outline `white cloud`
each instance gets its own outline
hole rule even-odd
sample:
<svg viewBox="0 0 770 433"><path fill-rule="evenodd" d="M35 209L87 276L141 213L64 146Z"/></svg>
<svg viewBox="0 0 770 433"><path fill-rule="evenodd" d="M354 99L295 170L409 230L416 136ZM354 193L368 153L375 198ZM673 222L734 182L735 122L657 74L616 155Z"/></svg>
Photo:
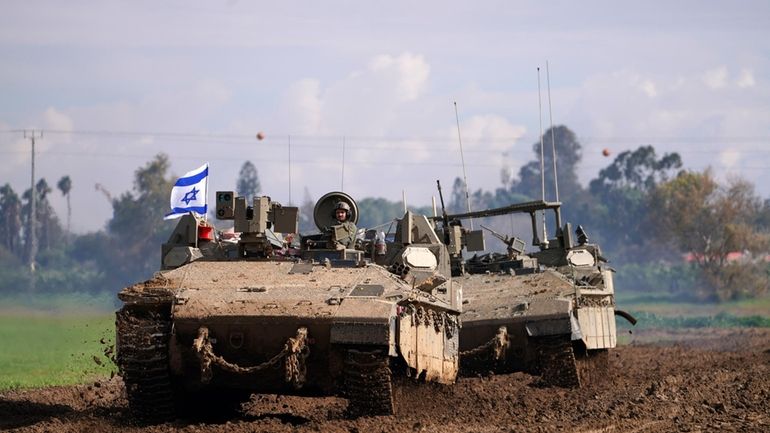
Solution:
<svg viewBox="0 0 770 433"><path fill-rule="evenodd" d="M738 150L734 149L725 149L719 153L718 159L720 163L725 167L723 168L731 169L735 167L741 159L741 154Z"/></svg>
<svg viewBox="0 0 770 433"><path fill-rule="evenodd" d="M195 83L191 96L191 99L202 101L216 106L220 106L230 101L232 96L232 91L225 85L221 81L209 79L205 79Z"/></svg>
<svg viewBox="0 0 770 433"><path fill-rule="evenodd" d="M606 147L614 154L649 144L654 146L659 153L678 152L682 157L686 168L700 170L710 166L719 174L735 172L749 179L757 180L759 194L767 194L765 168L770 162L763 146L764 139L770 132L766 120L770 115L770 109L765 102L770 98L770 89L755 82L749 97L734 81L728 80L730 73L726 67L714 68L707 74L695 71L687 75L673 75L663 74L640 79L645 73L627 70L592 76L581 84L580 92L564 122L579 135L584 148L584 159L580 166L580 178L585 183L608 163L601 156L601 150ZM647 80L654 82L657 94L655 98L645 97L639 86ZM704 79L707 75L712 89L719 88L719 92L706 91Z"/></svg>
<svg viewBox="0 0 770 433"><path fill-rule="evenodd" d="M526 130L524 126L511 124L508 120L501 116L496 114L487 114L483 115L475 115L461 123L461 131L462 135L475 138L470 143L470 148L480 148L487 149L491 151L500 151L509 149L519 139L525 134ZM456 138L456 130L453 130L449 135Z"/></svg>
<svg viewBox="0 0 770 433"><path fill-rule="evenodd" d="M466 154L466 160L479 160L475 156L480 157L485 161L499 166L500 170L485 168L476 169L472 170L472 177L469 181L470 186L475 189L487 185L493 185L498 179L508 177L527 161L530 155L527 148L523 153L517 146L518 142L526 134L526 127L513 124L501 116L495 114L475 115L461 123L464 152L476 152L476 154ZM448 134L448 142L457 141L456 129L451 129ZM470 181L481 182L483 184L475 184ZM498 171L504 171L503 175Z"/></svg>
<svg viewBox="0 0 770 433"><path fill-rule="evenodd" d="M27 128L27 132L21 131L7 135L10 153L4 159L0 173L25 167L30 163L31 155L31 147L30 134L34 133L36 137L35 144L36 155L41 155L58 145L71 142L71 136L65 133L74 130L74 122L71 117L54 107L49 107L37 115L29 123L35 127ZM5 123L0 121L0 129L11 130Z"/></svg>
<svg viewBox="0 0 770 433"><path fill-rule="evenodd" d="M53 107L48 107L43 114L43 121L47 129L59 130L69 132L74 129L74 122L71 117Z"/></svg>
<svg viewBox="0 0 770 433"><path fill-rule="evenodd" d="M197 132L206 130L206 122L228 105L232 99L232 89L220 80L202 79L187 83L177 83L165 85L142 94L135 98L128 98L77 106L64 110L74 120L80 129L124 131L174 131Z"/></svg>
<svg viewBox="0 0 770 433"><path fill-rule="evenodd" d="M740 74L736 81L736 85L741 88L749 88L754 87L756 83L752 69L742 69Z"/></svg>
<svg viewBox="0 0 770 433"><path fill-rule="evenodd" d="M352 71L346 77L323 86L317 78L305 78L294 83L284 95L282 110L291 119L277 119L276 124L286 123L291 130L305 133L345 135L381 135L390 128L397 126L400 130L404 124L394 125L394 119L405 120L398 113L410 110L424 102L420 100L427 85L430 68L423 56L406 52L398 56L384 55L374 56L368 63L365 69Z"/></svg>
<svg viewBox="0 0 770 433"><path fill-rule="evenodd" d="M375 57L369 64L369 71L377 73L381 73L388 77L396 82L397 93L402 100L409 101L417 99L423 91L429 76L430 68L423 56L413 54L406 52L397 57L386 55L380 55Z"/></svg>
<svg viewBox="0 0 770 433"><path fill-rule="evenodd" d="M307 78L299 81L293 84L288 88L283 97L283 108L280 110L283 115L283 122L287 124L288 130L295 131L300 134L316 134L320 132L321 124L321 116L322 102L320 98L320 82L316 79Z"/></svg>
<svg viewBox="0 0 770 433"><path fill-rule="evenodd" d="M708 87L712 89L719 89L723 88L727 85L728 77L728 71L726 66L722 66L706 71L701 77L704 84Z"/></svg>
<svg viewBox="0 0 770 433"><path fill-rule="evenodd" d="M644 80L640 85L640 86L642 90L648 97L653 98L657 96L657 89L655 85L655 83L650 80Z"/></svg>
<svg viewBox="0 0 770 433"><path fill-rule="evenodd" d="M479 4L452 7L433 1L417 5L399 0L380 7L335 1L299 8L278 4L240 3L230 8L220 4L80 3L11 1L0 16L0 78L7 128L41 127L86 130L244 134L250 138L260 129L268 135L264 141L195 139L178 140L162 135L78 135L64 147L65 135L47 134L38 147L54 146L40 157L40 170L50 181L55 175L72 174L75 186L73 199L83 204L74 220L93 227L95 207L104 206L100 218L109 213L109 205L92 188L99 181L116 194L131 188L132 171L160 150L170 154L177 175L200 164L199 158L212 158L212 185L230 189L244 159L257 162L264 191L280 199L286 186L286 133L296 134L292 175L295 201L306 184L316 196L339 186L341 135L348 136L346 187L356 194L398 198L406 185L410 201L426 203L438 177L447 182L460 173L452 100L459 101L470 186L490 190L499 185L499 167L529 160L538 122L534 65L550 57L555 120L585 137L584 182L609 162L599 154L605 146L616 152L649 143L662 151L679 151L689 166L724 166L732 160L729 153L719 160L722 147L729 145L743 156L733 166L737 171L754 164L758 188L770 188L767 153L750 153L744 143L731 143L730 137L769 137L768 45L767 2L728 9L718 3L699 5L698 19L690 20L691 6L671 4L665 17L643 4L621 10L624 24L602 12L606 5L558 5L555 12L535 3L507 7ZM0 167L2 177L17 185L28 184L29 140L8 134L1 145L14 151ZM513 144L505 140L516 135L516 125L528 125L529 136ZM656 137L708 137L705 141L656 141ZM493 158L508 151L504 164Z"/></svg>

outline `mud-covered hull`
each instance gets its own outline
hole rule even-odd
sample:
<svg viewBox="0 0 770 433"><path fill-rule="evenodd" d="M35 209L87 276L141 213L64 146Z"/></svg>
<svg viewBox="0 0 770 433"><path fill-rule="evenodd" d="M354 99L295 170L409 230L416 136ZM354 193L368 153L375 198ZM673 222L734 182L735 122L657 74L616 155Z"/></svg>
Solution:
<svg viewBox="0 0 770 433"><path fill-rule="evenodd" d="M241 389L253 392L291 394L336 394L343 388L346 353L352 348L378 350L392 359L402 359L418 378L443 383L453 383L459 368L459 338L458 313L428 294L414 289L380 266L336 267L305 263L269 261L251 261L239 262L198 261L176 269L160 273L152 280L124 290L120 295L127 308L155 309L166 313L171 323L168 338L169 372L174 382L190 390L213 388ZM301 329L306 335L299 353L293 354L284 352Z"/></svg>
<svg viewBox="0 0 770 433"><path fill-rule="evenodd" d="M463 287L465 299L464 311L461 317L463 325L460 341L461 361L464 370L475 373L481 371L526 371L536 374L542 374L550 350L569 351L566 357L578 360L584 354L615 348L616 338L614 311L614 295L611 285L600 289L592 287L578 287L560 273L552 270L525 275L491 274L467 275L459 279ZM478 350L489 345L501 332L501 327L505 328L507 344L497 353Z"/></svg>

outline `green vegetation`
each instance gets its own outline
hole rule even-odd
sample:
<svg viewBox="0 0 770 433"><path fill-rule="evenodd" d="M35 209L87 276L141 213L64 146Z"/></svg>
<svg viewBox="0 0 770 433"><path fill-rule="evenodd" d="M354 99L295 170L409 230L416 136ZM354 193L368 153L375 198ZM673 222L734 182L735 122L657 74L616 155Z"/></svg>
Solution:
<svg viewBox="0 0 770 433"><path fill-rule="evenodd" d="M0 294L0 317L11 314L19 314L23 312L30 312L34 314L53 314L57 316L83 314L88 315L107 314L116 310L118 306L118 299L114 293L102 292L94 293L76 292L48 293L31 295L23 292L12 294Z"/></svg>
<svg viewBox="0 0 770 433"><path fill-rule="evenodd" d="M740 316L725 312L721 312L713 316L664 316L653 313L642 311L634 311L630 313L638 320L637 326L632 326L625 321L621 320L617 322L620 329L669 329L692 328L744 328L755 327L770 328L770 317L757 315L747 316Z"/></svg>
<svg viewBox="0 0 770 433"><path fill-rule="evenodd" d="M116 369L104 352L114 344L114 316L106 314L92 315L63 315L34 313L0 313L0 391L12 389L84 383L95 378L108 376Z"/></svg>
<svg viewBox="0 0 770 433"><path fill-rule="evenodd" d="M624 289L619 290L616 296L618 308L631 311L644 311L664 316L712 316L723 312L742 317L754 315L766 316L770 317L770 294L755 298L748 298L737 300L721 302L695 302L688 298L683 298L681 294L662 288L656 291L637 291Z"/></svg>
<svg viewBox="0 0 770 433"><path fill-rule="evenodd" d="M616 298L619 309L627 311L637 318L638 322L636 326L632 326L623 319L617 319L618 331L631 331L654 329L666 330L692 328L738 328L759 327L766 328L770 327L770 296L766 295L762 297L725 302L714 302L710 303L681 301L681 294L664 290L660 290L655 292L621 291ZM621 342L628 343L627 337L623 332L619 332L618 337Z"/></svg>

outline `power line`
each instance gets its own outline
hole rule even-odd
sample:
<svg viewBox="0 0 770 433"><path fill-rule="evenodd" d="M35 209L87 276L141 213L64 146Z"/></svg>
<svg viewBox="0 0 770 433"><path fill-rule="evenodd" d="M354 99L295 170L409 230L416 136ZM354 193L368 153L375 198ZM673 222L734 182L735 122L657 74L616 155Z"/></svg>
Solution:
<svg viewBox="0 0 770 433"><path fill-rule="evenodd" d="M615 143L620 144L650 141L657 142L688 142L695 143L728 141L733 142L765 142L770 141L770 136L725 136L717 137L695 136L577 136L582 141L590 141L600 143ZM206 133L186 132L152 131L75 130L74 130L46 130L47 134L80 135L130 136L149 137L164 137L220 139L230 139L254 141L254 136L249 134ZM447 136L365 136L367 135L353 136L345 134L345 138L349 141L379 141L392 142L399 141L448 142L452 138ZM283 133L275 133L271 136L281 140L289 135L295 140L322 141L329 141L338 143L344 135L303 135ZM538 137L527 135L520 136L498 137L464 137L464 141L497 142L503 142L523 140L532 140L537 141ZM11 129L9 130L0 130L0 133L23 133L23 129Z"/></svg>
<svg viewBox="0 0 770 433"><path fill-rule="evenodd" d="M189 143L226 145L232 145L240 147L255 146L270 148L275 147L275 142L264 142L227 139L216 139L197 137L175 137L173 143L185 144ZM351 149L375 151L410 150L415 150L415 144L407 144L399 145L383 140L381 145L372 145L350 144L350 139L346 137L346 148ZM297 143L294 136L291 144L293 148L316 149L332 149L338 147L338 143L320 144ZM755 152L760 153L770 153L770 136L763 142L746 141L742 143L755 143L762 148L756 149L739 149L741 153ZM511 152L516 141L506 141L512 146L507 150L472 149L464 149L464 152L475 154L504 153ZM714 153L714 150L702 150L702 143L687 143L697 149L681 149L682 143L671 143L678 144L679 148L675 151L679 153ZM602 144L595 142L583 143L582 148L584 152L589 152L594 149L598 149ZM493 143L500 143L504 141L489 139L480 139L476 141L465 138L466 142L482 144ZM441 145L435 146L422 145L420 149L429 150L445 150L446 146ZM736 145L740 142L724 141L712 141L716 144L727 145ZM661 144L641 140L633 143L637 145L648 145ZM443 140L448 143L452 140ZM614 153L620 153L617 149ZM9 145L14 143L5 142Z"/></svg>
<svg viewBox="0 0 770 433"><path fill-rule="evenodd" d="M398 165L421 166L453 166L460 167L461 163L453 162L429 161L420 162L400 161L390 161L372 158L366 159L359 158L354 160L346 160L347 163L366 165L370 164L400 166ZM58 156L108 158L128 158L149 159L154 157L154 154L127 154L109 153L75 152L49 151L44 155ZM184 156L175 156L174 159L191 160L195 160L203 158L224 161L243 161L243 158L235 157L217 156L213 157L209 155L186 155ZM333 159L326 159L320 160L316 159L298 160L292 159L292 164L296 163L306 165L328 165ZM260 162L268 163L285 164L287 160L278 158L272 159L260 158ZM471 166L488 167L498 167L500 164L488 163L467 164ZM18 154L27 153L20 151L0 151L0 155L7 154Z"/></svg>
<svg viewBox="0 0 770 433"><path fill-rule="evenodd" d="M42 155L76 156L93 157L118 158L152 158L155 154L108 153L77 151L69 151L50 150L42 152ZM764 148L762 149L736 149L735 152L743 156L760 155L770 153L770 148ZM501 151L479 150L474 153L483 153L484 155L498 157L503 159L509 157L509 151ZM706 154L711 155L715 152L712 150L684 150L676 152L684 155L695 154ZM0 150L0 155L22 155L28 153L26 150ZM380 164L388 162L379 159L359 159L351 162L362 163L375 163ZM226 160L239 161L243 158L235 157L217 157L218 160ZM379 147L377 148L364 148L368 150L392 151L393 148ZM210 158L210 155L198 155L194 156L181 157L186 159L199 158ZM495 166L495 164L470 163L471 166ZM456 166L460 166L460 164L446 162L441 164ZM278 160L269 160L262 158L261 161L282 162ZM423 164L421 163L399 162L398 164ZM298 147L295 143L291 142L291 147ZM352 147L358 149L357 147L346 145L348 149ZM579 164L585 168L589 165ZM319 146L318 149L324 149Z"/></svg>
<svg viewBox="0 0 770 433"><path fill-rule="evenodd" d="M175 138L172 143L186 143L215 144L220 145L227 144L241 147L250 146L258 146L267 148L271 148L275 146L275 142L248 142L241 140L228 140L222 139L218 140L206 139L192 137L190 138ZM346 149L379 150L414 150L414 144L406 144L400 145L388 144L387 140L380 145L354 145L346 144ZM292 135L292 141L291 146L295 148L318 149L331 149L338 148L339 144L331 142L328 144L296 144L296 138ZM447 146L424 146L421 148L429 150L444 150ZM479 153L488 153L486 149L466 150L466 152ZM488 143L489 141L482 141L477 143ZM349 139L345 137L346 143L349 143ZM445 142L451 142L448 138Z"/></svg>

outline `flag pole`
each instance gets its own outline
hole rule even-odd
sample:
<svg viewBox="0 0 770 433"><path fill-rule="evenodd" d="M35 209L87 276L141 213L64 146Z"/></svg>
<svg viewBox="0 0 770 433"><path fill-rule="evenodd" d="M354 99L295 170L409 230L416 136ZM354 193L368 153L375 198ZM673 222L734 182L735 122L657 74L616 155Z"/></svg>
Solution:
<svg viewBox="0 0 770 433"><path fill-rule="evenodd" d="M209 191L208 187L209 171L208 173L209 167L209 163L207 160L206 164L206 168L207 174L205 178L206 193L204 197L204 201L206 204L206 211L204 214L204 222L207 222L208 208L207 203L208 205L208 199Z"/></svg>

